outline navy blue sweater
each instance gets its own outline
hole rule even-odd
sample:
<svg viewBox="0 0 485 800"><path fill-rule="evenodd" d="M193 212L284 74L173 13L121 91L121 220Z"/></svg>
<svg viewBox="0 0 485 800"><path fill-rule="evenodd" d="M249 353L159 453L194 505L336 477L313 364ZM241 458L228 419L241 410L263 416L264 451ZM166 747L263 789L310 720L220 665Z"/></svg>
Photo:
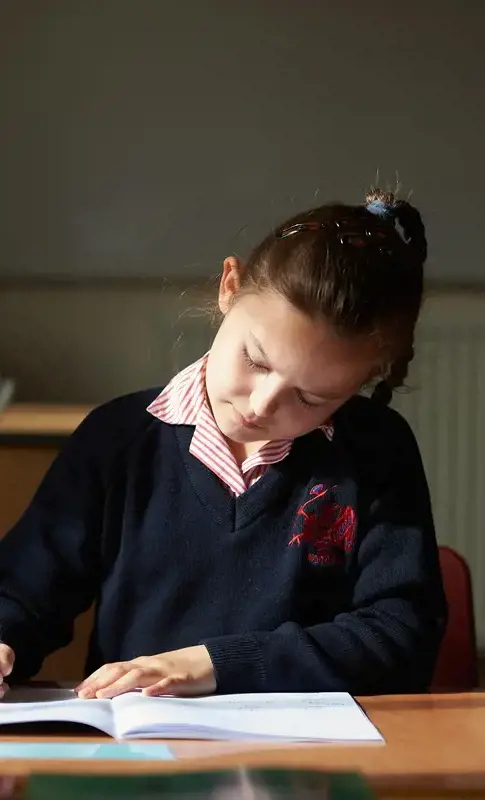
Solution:
<svg viewBox="0 0 485 800"><path fill-rule="evenodd" d="M151 390L117 399L93 411L67 442L20 521L0 543L0 637L16 651L14 678L24 679L36 674L46 654L69 643L75 617L95 602L96 613L86 669L87 674L103 664L205 643L211 655L220 692L346 690L355 694L422 691L429 685L446 615L428 492L416 443L405 421L395 412L363 398L352 399L336 414L334 441L330 442L319 430L296 440L288 457L271 467L258 482L235 500L214 474L188 452L193 426L167 426L144 410L160 390Z"/></svg>

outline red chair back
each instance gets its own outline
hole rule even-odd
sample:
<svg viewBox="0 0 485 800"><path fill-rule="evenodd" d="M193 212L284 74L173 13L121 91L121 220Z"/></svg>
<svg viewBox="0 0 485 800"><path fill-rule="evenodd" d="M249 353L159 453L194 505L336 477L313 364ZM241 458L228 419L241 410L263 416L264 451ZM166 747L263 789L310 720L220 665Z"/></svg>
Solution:
<svg viewBox="0 0 485 800"><path fill-rule="evenodd" d="M468 564L462 556L450 547L442 546L439 549L440 562L445 592L448 604L448 622L440 650L431 688L432 692L461 691L470 691L478 686L478 665L471 576Z"/></svg>

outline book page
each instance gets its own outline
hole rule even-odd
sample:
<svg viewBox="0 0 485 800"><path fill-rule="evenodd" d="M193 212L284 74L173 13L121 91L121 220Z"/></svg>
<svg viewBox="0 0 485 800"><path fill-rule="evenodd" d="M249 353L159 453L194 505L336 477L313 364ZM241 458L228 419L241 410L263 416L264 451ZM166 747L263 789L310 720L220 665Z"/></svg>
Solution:
<svg viewBox="0 0 485 800"><path fill-rule="evenodd" d="M236 695L199 698L153 698L131 693L113 700L117 732L120 737L134 735L191 738L260 738L311 741L382 741L382 737L352 697L345 693L286 693Z"/></svg>
<svg viewBox="0 0 485 800"><path fill-rule="evenodd" d="M77 697L74 691L69 689L53 689L13 687L9 690L0 704L0 725L24 723L49 722L72 722L90 726L114 737L114 721L111 700L83 700Z"/></svg>

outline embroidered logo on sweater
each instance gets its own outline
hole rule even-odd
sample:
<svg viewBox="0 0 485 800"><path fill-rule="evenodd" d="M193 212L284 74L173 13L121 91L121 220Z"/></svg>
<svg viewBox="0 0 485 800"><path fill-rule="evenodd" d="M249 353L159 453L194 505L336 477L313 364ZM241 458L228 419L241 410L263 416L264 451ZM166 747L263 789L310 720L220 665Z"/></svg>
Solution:
<svg viewBox="0 0 485 800"><path fill-rule="evenodd" d="M342 563L346 552L350 551L355 540L356 524L356 517L354 509L349 506L343 506L334 502L334 491L336 487L326 487L321 483L311 488L310 493L311 497L299 507L293 526L292 537L289 542L289 546L301 546L306 545L308 552L308 561L313 564L324 565L336 565Z"/></svg>

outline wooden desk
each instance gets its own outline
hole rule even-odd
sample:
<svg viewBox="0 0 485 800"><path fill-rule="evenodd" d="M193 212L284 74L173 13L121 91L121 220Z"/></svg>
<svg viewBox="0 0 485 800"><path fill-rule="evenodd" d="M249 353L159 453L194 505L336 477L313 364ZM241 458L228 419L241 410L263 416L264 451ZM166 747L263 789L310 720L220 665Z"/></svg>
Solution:
<svg viewBox="0 0 485 800"><path fill-rule="evenodd" d="M358 746L326 745L289 745L279 746L257 743L167 741L178 759L174 762L106 762L91 760L84 762L33 762L9 761L2 764L2 774L28 775L31 771L84 772L118 772L122 773L217 769L241 766L260 767L291 766L332 771L357 771L363 773L376 791L379 798L403 797L424 798L458 798L485 797L485 692L472 694L375 697L362 699L361 704L386 739L386 744L369 744ZM82 741L106 741L106 739L82 737ZM49 737L50 741L66 741L66 737Z"/></svg>
<svg viewBox="0 0 485 800"><path fill-rule="evenodd" d="M37 437L64 438L70 435L86 416L90 409L88 406L76 405L28 404L22 403L10 405L0 416L0 438L4 439L8 437L19 441L27 439L31 442L35 442Z"/></svg>
<svg viewBox="0 0 485 800"><path fill-rule="evenodd" d="M4 535L17 521L26 508L41 481L66 439L82 421L90 410L88 406L70 405L19 404L10 405L0 416L0 537ZM76 621L76 631L73 643L47 659L40 674L42 678L56 680L74 680L81 678L92 615L88 612Z"/></svg>

